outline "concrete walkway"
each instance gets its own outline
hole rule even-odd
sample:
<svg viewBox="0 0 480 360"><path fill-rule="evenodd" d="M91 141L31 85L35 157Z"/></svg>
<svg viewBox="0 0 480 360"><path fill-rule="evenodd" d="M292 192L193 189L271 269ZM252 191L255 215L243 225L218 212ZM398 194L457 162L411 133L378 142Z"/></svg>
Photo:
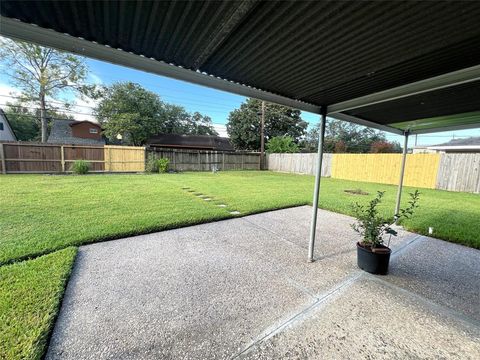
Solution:
<svg viewBox="0 0 480 360"><path fill-rule="evenodd" d="M320 259L313 264L306 263L308 235L311 207L299 207L81 247L48 350L47 359L271 359L436 358L480 359L480 251L402 231L391 244L395 252L392 257L389 276L371 276L356 268L356 235L350 228L351 218L326 211L319 211L317 255Z"/></svg>

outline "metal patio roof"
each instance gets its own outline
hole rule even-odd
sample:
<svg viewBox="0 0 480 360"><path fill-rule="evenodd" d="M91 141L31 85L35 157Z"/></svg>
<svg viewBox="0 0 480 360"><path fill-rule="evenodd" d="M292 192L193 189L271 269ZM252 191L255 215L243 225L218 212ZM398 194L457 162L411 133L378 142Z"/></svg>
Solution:
<svg viewBox="0 0 480 360"><path fill-rule="evenodd" d="M236 93L286 105L317 113L325 111L331 116L397 133L418 133L480 126L480 2L412 2L248 1L23 1L1 0L0 5L1 17L0 32L4 36L34 42L91 57Z"/></svg>

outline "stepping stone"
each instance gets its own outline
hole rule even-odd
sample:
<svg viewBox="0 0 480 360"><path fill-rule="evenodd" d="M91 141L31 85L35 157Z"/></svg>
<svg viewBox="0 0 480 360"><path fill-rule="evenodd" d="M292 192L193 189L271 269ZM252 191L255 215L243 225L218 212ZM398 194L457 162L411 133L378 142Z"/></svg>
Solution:
<svg viewBox="0 0 480 360"><path fill-rule="evenodd" d="M203 198L204 201L210 201L213 199L209 198Z"/></svg>
<svg viewBox="0 0 480 360"><path fill-rule="evenodd" d="M227 205L225 204L219 204L216 206L223 208L227 207Z"/></svg>
<svg viewBox="0 0 480 360"><path fill-rule="evenodd" d="M238 215L241 213L238 211L230 211L230 214L234 215Z"/></svg>

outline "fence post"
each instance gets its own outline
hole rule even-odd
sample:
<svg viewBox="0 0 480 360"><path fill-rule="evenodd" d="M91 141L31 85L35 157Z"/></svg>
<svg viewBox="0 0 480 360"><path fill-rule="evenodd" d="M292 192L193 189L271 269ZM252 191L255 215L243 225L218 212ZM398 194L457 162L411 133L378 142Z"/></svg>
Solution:
<svg viewBox="0 0 480 360"><path fill-rule="evenodd" d="M222 171L225 171L225 152L223 152L222 155Z"/></svg>
<svg viewBox="0 0 480 360"><path fill-rule="evenodd" d="M109 152L109 172L112 172L112 148L108 148Z"/></svg>
<svg viewBox="0 0 480 360"><path fill-rule="evenodd" d="M64 147L62 144L60 148L61 156L61 169L62 173L65 173L65 160L64 151Z"/></svg>
<svg viewBox="0 0 480 360"><path fill-rule="evenodd" d="M201 171L201 154L199 150L198 153L198 170Z"/></svg>
<svg viewBox="0 0 480 360"><path fill-rule="evenodd" d="M4 150L4 145L2 142L0 145L0 155L2 167L2 173L5 174L7 173L6 168L6 164Z"/></svg>
<svg viewBox="0 0 480 360"><path fill-rule="evenodd" d="M172 157L173 159L173 170L176 171L176 149L173 149Z"/></svg>
<svg viewBox="0 0 480 360"><path fill-rule="evenodd" d="M242 151L241 158L241 170L244 170L244 154Z"/></svg>

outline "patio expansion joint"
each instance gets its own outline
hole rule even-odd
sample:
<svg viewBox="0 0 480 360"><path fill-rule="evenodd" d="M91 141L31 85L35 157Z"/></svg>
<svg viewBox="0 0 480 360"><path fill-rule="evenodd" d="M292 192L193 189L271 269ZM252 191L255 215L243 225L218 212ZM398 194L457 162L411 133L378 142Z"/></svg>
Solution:
<svg viewBox="0 0 480 360"><path fill-rule="evenodd" d="M241 351L231 357L232 360L237 358L251 351L257 345L280 333L289 326L295 323L303 321L306 318L315 310L319 307L328 303L328 301L352 285L360 279L367 276L383 283L384 281L361 270L358 270L337 285L323 293L317 294L296 281L287 277L286 280L300 291L314 298L316 300L310 305L284 320L279 322L278 326L268 328L251 342L244 347ZM392 253L392 259L406 251L405 250L426 237L421 235L415 234L401 247ZM272 231L252 222L245 218L241 219L257 227L267 231L275 235L284 241L295 245L303 249L303 247L299 246L284 238L280 235ZM408 290L400 289L406 292Z"/></svg>
<svg viewBox="0 0 480 360"><path fill-rule="evenodd" d="M230 358L232 360L237 358L251 351L256 345L265 341L281 332L289 326L295 323L303 321L306 318L315 310L322 305L326 304L331 299L335 296L341 294L339 293L352 285L365 274L362 271L358 270L340 283L327 291L317 295L313 295L308 292L308 294L314 296L317 299L310 305L284 320L279 322L280 324L273 328L269 328L262 333L250 343L245 346L242 350Z"/></svg>
<svg viewBox="0 0 480 360"><path fill-rule="evenodd" d="M307 249L285 238L281 235L269 229L251 221L246 217L245 217L240 218L240 219L260 229L268 232L274 235L284 242L299 248L306 251Z"/></svg>
<svg viewBox="0 0 480 360"><path fill-rule="evenodd" d="M480 321L469 317L458 311L449 307L439 304L423 296L406 289L398 286L392 283L385 280L380 277L365 273L366 278L370 280L374 281L394 291L420 302L420 303L434 312L454 318L463 324L472 327L478 331L480 328Z"/></svg>

